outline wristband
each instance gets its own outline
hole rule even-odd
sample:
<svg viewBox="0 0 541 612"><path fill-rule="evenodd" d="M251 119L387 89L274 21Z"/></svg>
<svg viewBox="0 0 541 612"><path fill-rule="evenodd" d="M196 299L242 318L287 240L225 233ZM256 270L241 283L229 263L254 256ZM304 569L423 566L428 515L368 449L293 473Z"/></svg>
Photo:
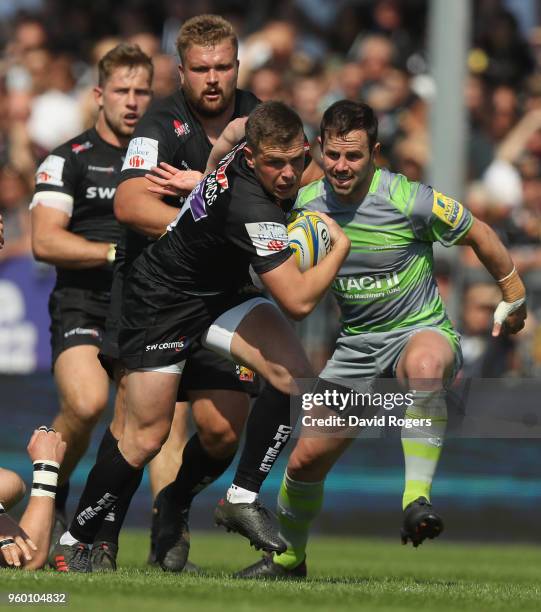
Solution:
<svg viewBox="0 0 541 612"><path fill-rule="evenodd" d="M31 496L47 496L54 499L56 495L59 467L59 463L49 460L38 460L33 462L34 469Z"/></svg>
<svg viewBox="0 0 541 612"><path fill-rule="evenodd" d="M0 503L0 514L2 514L6 512L6 511L1 502Z"/></svg>
<svg viewBox="0 0 541 612"><path fill-rule="evenodd" d="M108 263L113 264L115 260L116 254L116 244L112 243L110 243L107 253L106 258Z"/></svg>
<svg viewBox="0 0 541 612"><path fill-rule="evenodd" d="M524 285L514 266L511 272L497 282L502 292L504 302L511 304L525 299L526 293Z"/></svg>

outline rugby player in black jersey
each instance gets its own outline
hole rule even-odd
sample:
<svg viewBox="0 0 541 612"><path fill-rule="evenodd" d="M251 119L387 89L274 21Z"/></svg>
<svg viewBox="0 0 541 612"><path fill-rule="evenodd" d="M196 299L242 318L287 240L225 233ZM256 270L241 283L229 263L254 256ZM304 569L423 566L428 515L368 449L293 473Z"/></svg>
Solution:
<svg viewBox="0 0 541 612"><path fill-rule="evenodd" d="M109 388L108 378L97 357L101 345L110 298L113 262L120 229L113 212L113 200L126 148L138 121L150 104L153 67L150 59L136 46L121 43L99 61L99 82L94 92L99 111L95 126L52 151L37 169L35 193L31 205L33 251L36 259L56 265L57 280L49 301L51 323L52 366L60 400L60 410L52 424L67 443L67 451L59 475L59 492L56 505L58 522L61 526L69 487L69 477L87 448L92 430L107 403Z"/></svg>
<svg viewBox="0 0 541 612"><path fill-rule="evenodd" d="M182 204L178 193L188 194L202 176L212 147L230 120L247 115L259 102L251 93L236 89L237 73L237 40L231 25L219 16L203 15L187 21L180 30L178 41L181 83L179 91L150 110L139 124L129 147L115 200L115 214L127 227L118 246L115 264L111 307L101 357L105 364L113 362L118 358L117 338L123 279L136 256L164 232ZM249 392L253 390L253 372L229 361L200 346L190 357L185 368L179 399L189 398L198 433L189 440L183 452L181 468L175 481L157 496L154 516L157 556L163 569L181 572L186 562L189 544L187 519L189 507L194 496L224 472L232 461L249 409ZM281 433L290 419L286 409L281 413L275 411L262 416L253 411L250 422L257 432L250 437L256 449L248 446L241 460L233 492L239 502L252 501L250 518L260 530L268 524L268 518L255 501L258 489L273 464L267 452L270 445L283 447L288 436ZM159 176L163 165L175 172L175 183L181 190L157 189L145 176L152 170ZM116 440L107 431L102 444L116 448ZM271 550L284 546L275 534ZM269 541L257 542L263 548ZM116 509L124 503L119 499ZM67 535L62 542L70 543Z"/></svg>
<svg viewBox="0 0 541 612"><path fill-rule="evenodd" d="M155 455L168 435L184 363L199 343L232 361L240 362L258 372L267 382L255 403L266 412L289 410L290 395L299 393L296 378L312 378L313 372L289 322L271 302L260 295L250 281L250 265L285 313L299 320L310 313L330 285L349 250L349 240L335 222L323 215L328 224L333 249L317 266L301 274L296 265L287 239L286 214L297 192L304 167L304 138L300 118L281 102L268 102L257 107L248 117L245 145L241 144L194 189L166 233L135 260L126 277L119 337L120 359L127 369L125 426L117 447L99 459L90 473L69 533L73 544L60 547L69 571L89 571L89 548L110 506L140 482L144 465Z"/></svg>

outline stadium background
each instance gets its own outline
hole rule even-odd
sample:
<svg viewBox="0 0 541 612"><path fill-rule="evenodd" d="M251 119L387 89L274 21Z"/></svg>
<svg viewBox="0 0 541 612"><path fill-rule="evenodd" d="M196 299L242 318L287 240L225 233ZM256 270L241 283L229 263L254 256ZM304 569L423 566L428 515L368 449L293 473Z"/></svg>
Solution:
<svg viewBox="0 0 541 612"><path fill-rule="evenodd" d="M97 59L120 39L137 42L155 59L155 96L166 96L176 85L174 41L180 23L195 14L214 11L232 20L240 36L241 86L251 88L260 99L279 98L291 104L303 118L308 138L314 140L322 111L333 101L344 97L366 100L379 111L383 163L413 179L426 180L446 172L434 150L429 111L443 84L433 73L430 51L431 13L440 0L280 0L246 3L239 0L147 1L103 1L21 0L0 4L0 207L5 223L6 246L0 253L0 464L32 478L24 446L34 425L51 420L56 410L56 394L50 374L47 299L55 278L51 268L33 261L30 250L28 205L36 166L49 150L92 123L95 110L90 97ZM490 340L490 313L499 296L468 250L437 251L438 280L454 321L463 334L465 361L463 377L502 378L514 387L521 378L538 378L541 365L541 274L541 10L536 0L464 0L458 3L469 10L470 39L465 52L464 78L451 101L465 112L465 148L451 163L461 162L463 181L450 192L495 228L509 247L527 283L531 299L527 329L516 339ZM530 530L541 499L541 441L486 437L447 442L433 492L449 526L447 537L537 540L541 535ZM403 469L398 438L359 441L337 466L328 481L325 510L317 525L322 532L398 535ZM329 353L336 330L336 310L329 299L299 328L314 364L321 365ZM209 528L212 506L230 478L230 472L197 499L194 527ZM128 516L129 524L145 524L149 516L150 498L146 479ZM92 448L74 476L72 500L76 499L92 461L106 418L94 435ZM283 469L277 465L265 487L265 497L271 504Z"/></svg>

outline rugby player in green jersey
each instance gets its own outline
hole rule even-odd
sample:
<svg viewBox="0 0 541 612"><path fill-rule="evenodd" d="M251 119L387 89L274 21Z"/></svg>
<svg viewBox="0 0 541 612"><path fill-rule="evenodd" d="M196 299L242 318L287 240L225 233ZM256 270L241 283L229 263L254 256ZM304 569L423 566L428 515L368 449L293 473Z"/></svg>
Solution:
<svg viewBox="0 0 541 612"><path fill-rule="evenodd" d="M405 461L404 518L401 541L417 546L426 538L436 537L443 530L443 522L430 503L431 484L440 455L447 418L445 390L461 366L460 338L448 318L433 275L432 243L470 245L502 291L502 299L494 314L493 335L517 332L523 328L526 315L525 290L507 251L491 228L471 215L459 202L432 189L374 164L380 146L377 140L377 120L372 109L363 103L338 101L325 112L321 126L322 159L325 177L299 191L296 207L324 212L338 222L350 239L353 246L332 287L341 310L342 329L333 354L321 373L314 392L333 388L331 380L358 390L365 383L383 378L395 378L413 394L414 400L406 410L405 418L418 419L421 425L401 432ZM280 533L288 547L285 553L266 557L236 575L245 578L301 578L306 575L306 549L309 527L321 508L325 476L352 441L351 432L335 430L333 434L313 436L305 429L290 457L278 498Z"/></svg>

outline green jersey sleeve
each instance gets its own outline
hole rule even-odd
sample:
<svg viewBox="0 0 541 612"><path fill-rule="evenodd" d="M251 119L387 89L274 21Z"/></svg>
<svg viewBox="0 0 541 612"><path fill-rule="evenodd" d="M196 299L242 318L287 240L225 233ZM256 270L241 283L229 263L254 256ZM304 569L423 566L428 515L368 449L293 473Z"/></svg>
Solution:
<svg viewBox="0 0 541 612"><path fill-rule="evenodd" d="M447 247L452 246L466 234L472 225L473 218L469 210L456 200L439 192L424 184L419 184L410 214L410 219L412 223L414 232L420 240L432 242L438 242Z"/></svg>

